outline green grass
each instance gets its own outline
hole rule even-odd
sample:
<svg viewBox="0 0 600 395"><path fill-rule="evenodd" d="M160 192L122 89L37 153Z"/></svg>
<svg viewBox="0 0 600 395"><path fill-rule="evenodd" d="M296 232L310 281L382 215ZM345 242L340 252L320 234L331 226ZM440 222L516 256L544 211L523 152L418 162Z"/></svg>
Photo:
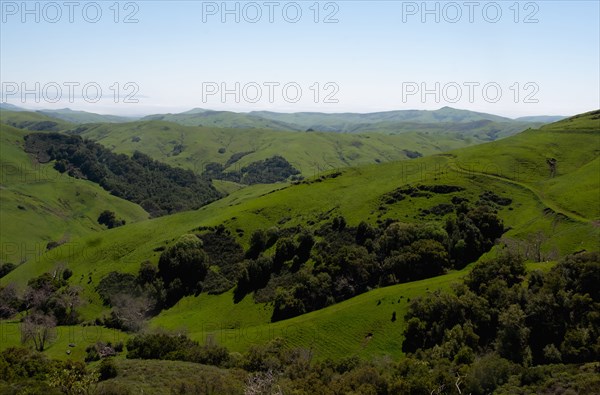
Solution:
<svg viewBox="0 0 600 395"><path fill-rule="evenodd" d="M570 119L545 126L539 130L528 130L511 138L494 142L472 149L457 151L458 158L455 165L468 172L495 175L527 186L557 211L566 210L565 214L577 219L584 217L590 220L600 220L600 206L598 202L598 181L600 145L600 120L596 120L593 114L586 117L579 117L574 121ZM546 160L551 158L557 159L557 174L552 178ZM573 130L564 128L574 126Z"/></svg>

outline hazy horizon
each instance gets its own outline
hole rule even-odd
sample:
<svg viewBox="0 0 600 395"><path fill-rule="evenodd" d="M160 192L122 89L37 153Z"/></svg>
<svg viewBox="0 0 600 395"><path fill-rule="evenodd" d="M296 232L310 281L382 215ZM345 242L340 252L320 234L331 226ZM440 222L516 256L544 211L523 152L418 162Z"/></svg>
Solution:
<svg viewBox="0 0 600 395"><path fill-rule="evenodd" d="M208 111L225 111L245 114L264 111L278 113L305 113L340 114L348 113L357 114L367 114L388 112L401 111L436 111L447 107L461 111L468 111L499 116L512 119L516 119L524 117L538 116L563 117L569 117L577 114L540 114L534 113L525 115L513 116L496 113L487 112L449 106L444 106L432 109L410 108L394 109L378 111L321 111L317 110L301 111L284 111L264 109L254 109L236 111L231 109L221 109L200 107L184 108L179 110L137 113L119 113L107 111L90 111L94 108L56 107L28 107L13 103L5 102L0 104L10 104L27 111L55 111L68 110L76 112L79 111L102 115L127 117L134 118L139 118L153 115L166 114L179 114L194 110L202 109ZM593 108L588 111L593 111Z"/></svg>

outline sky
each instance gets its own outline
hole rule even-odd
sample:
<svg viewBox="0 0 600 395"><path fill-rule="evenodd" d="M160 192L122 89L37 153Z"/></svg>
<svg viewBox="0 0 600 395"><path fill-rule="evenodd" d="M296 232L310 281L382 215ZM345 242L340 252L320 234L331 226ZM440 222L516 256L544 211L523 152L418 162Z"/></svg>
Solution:
<svg viewBox="0 0 600 395"><path fill-rule="evenodd" d="M0 1L0 101L26 108L64 108L124 115L138 115L184 111L194 108L237 111L267 110L271 111L368 112L411 109L432 110L447 106L513 117L532 115L571 115L600 108L600 1L415 1L258 1L254 2L152 1Z"/></svg>

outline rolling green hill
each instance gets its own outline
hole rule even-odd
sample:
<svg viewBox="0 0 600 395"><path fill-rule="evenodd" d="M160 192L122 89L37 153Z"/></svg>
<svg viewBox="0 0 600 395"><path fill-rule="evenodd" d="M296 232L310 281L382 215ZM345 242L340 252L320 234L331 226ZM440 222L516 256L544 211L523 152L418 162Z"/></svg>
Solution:
<svg viewBox="0 0 600 395"><path fill-rule="evenodd" d="M495 142L410 161L402 161L345 169L338 177L320 177L270 192L263 186L248 187L196 211L167 216L81 237L76 245L59 247L38 259L28 261L6 276L2 282L13 282L22 289L30 278L40 275L60 262L65 262L72 271L74 284L82 286L89 304L82 309L83 318L90 320L107 313L94 289L102 278L111 271L135 273L143 260L157 262L161 249L183 234L192 232L199 227L223 224L234 233L237 228L245 230L240 239L246 246L252 230L276 226L283 228L301 224L320 224L333 214L343 215L352 226L363 220L374 222L394 218L409 222L423 221L418 211L448 201L448 196L414 197L382 207L382 196L405 184L448 184L465 188L461 196L474 200L487 190L513 200L512 206L499 209L499 215L509 229L503 238L521 240L539 231L546 236L541 248L544 252L562 255L584 249L597 251L600 234L598 205L588 205L597 200L600 185L598 151L597 111ZM183 299L178 304L151 320L151 326L187 330L192 338L202 340L208 332L215 334L218 340L237 352L275 336L284 338L293 345L311 348L320 358L355 354L369 356L385 354L399 356L406 300L438 288L445 288L469 270L465 270L430 279L373 290L341 303L285 321L269 323L271 305L255 304L249 295L238 304L234 304L231 291L217 296L202 295ZM548 172L546 161L549 157L557 159L558 167L554 177ZM400 318L393 324L389 318L394 310ZM528 171L515 171L516 164L523 165Z"/></svg>
<svg viewBox="0 0 600 395"><path fill-rule="evenodd" d="M420 155L428 155L483 142L485 138L469 137L462 132L446 133L410 132L394 135L371 133L351 135L320 132L305 132L293 133L260 129L231 129L200 127L188 127L161 121L142 121L123 124L105 124L81 126L73 130L83 137L92 139L112 149L116 152L130 154L136 150L142 151L155 159L201 173L209 162L216 162L225 165L230 169L236 169L247 165L252 162L277 155L283 156L305 176L311 176L326 170L404 159ZM234 154L240 155L239 160L231 160Z"/></svg>

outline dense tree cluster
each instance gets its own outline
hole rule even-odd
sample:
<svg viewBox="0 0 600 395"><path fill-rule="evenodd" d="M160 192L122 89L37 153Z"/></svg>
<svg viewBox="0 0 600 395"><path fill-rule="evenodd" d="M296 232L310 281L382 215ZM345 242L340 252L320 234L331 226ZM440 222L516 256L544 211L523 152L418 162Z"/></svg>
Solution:
<svg viewBox="0 0 600 395"><path fill-rule="evenodd" d="M238 160L237 158L232 157L225 166L215 162L207 164L203 173L204 178L225 180L248 185L263 183L267 184L285 181L290 177L299 175L300 171L293 167L286 159L278 155L274 156L266 159L253 162L239 170L226 170L227 165L235 162L229 162L233 159Z"/></svg>
<svg viewBox="0 0 600 395"><path fill-rule="evenodd" d="M158 274L158 268L148 261L141 264L137 275L127 273L111 272L101 279L96 289L104 303L112 308L109 316L99 321L107 326L128 331L138 331L144 327L147 319L166 306L167 295L163 281Z"/></svg>
<svg viewBox="0 0 600 395"><path fill-rule="evenodd" d="M437 292L413 301L406 317L407 321L406 337L403 346L404 351L433 350L437 354L457 362L471 362L476 355L493 349L501 357L517 364L524 365L566 362L571 363L580 363L600 360L600 293L597 286L600 276L600 255L596 253L581 253L564 259L548 272L533 271L526 280L524 261L518 256L507 254L489 261L478 263L465 280L464 285L456 287L452 293Z"/></svg>
<svg viewBox="0 0 600 395"><path fill-rule="evenodd" d="M25 150L36 155L40 162L55 160L55 168L61 172L67 172L70 176L88 179L98 184L112 194L140 205L154 217L186 210L196 209L219 198L220 194L209 181L197 176L191 171L173 167L154 160L142 153L136 152L130 157L123 154L116 154L101 145L89 140L57 133L34 133L25 137Z"/></svg>
<svg viewBox="0 0 600 395"><path fill-rule="evenodd" d="M255 298L260 302L274 302L273 321L289 318L336 303L377 287L422 279L436 276L451 268L460 268L476 259L491 248L504 231L502 222L491 208L485 205L472 206L463 201L451 206L454 212L447 217L444 224L432 223L419 224L405 223L389 220L375 227L363 221L356 227L349 227L343 217L336 217L313 233L299 227L291 230L286 236L267 237L267 231L259 230L252 234L246 260L242 262L235 292L237 301L250 292L255 292ZM274 251L270 256L264 252L274 245ZM434 188L416 189L417 194Z"/></svg>
<svg viewBox="0 0 600 395"><path fill-rule="evenodd" d="M242 261L244 256L244 249L223 225L213 228L203 229L208 230L200 234L199 237L203 244L203 249L207 257L208 270L203 282L202 290L210 294L217 294L225 292L235 286L238 274L238 263Z"/></svg>
<svg viewBox="0 0 600 395"><path fill-rule="evenodd" d="M208 267L208 259L206 254L203 249L203 242L195 235L191 234L187 234L180 237L174 245L168 248L161 254L158 265L158 276L162 279L166 292L166 302L168 306L171 306L184 296L194 294L199 294L202 290L202 282L207 275Z"/></svg>

